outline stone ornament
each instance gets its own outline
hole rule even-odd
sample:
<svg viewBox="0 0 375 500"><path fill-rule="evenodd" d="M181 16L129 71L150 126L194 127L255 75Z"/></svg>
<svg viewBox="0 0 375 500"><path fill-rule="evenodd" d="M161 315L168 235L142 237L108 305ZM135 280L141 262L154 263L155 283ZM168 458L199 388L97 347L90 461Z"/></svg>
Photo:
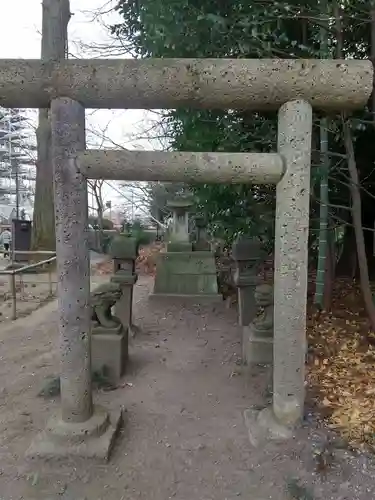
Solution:
<svg viewBox="0 0 375 500"><path fill-rule="evenodd" d="M92 327L94 331L96 327L100 327L103 331L106 329L112 330L119 327L120 323L120 320L112 314L112 308L121 297L122 293L121 288L118 284L111 283L103 283L91 292L90 299L91 315Z"/></svg>
<svg viewBox="0 0 375 500"><path fill-rule="evenodd" d="M115 306L115 314L119 319L124 329L129 330L133 337L139 329L133 324L132 317L133 289L138 277L135 271L135 264L138 254L139 248L139 244L136 238L130 237L126 235L119 235L113 239L109 249L109 253L114 262L114 273L111 279L112 285L121 287L121 295Z"/></svg>
<svg viewBox="0 0 375 500"><path fill-rule="evenodd" d="M243 328L243 332L242 355L244 364L273 364L274 334L274 290L272 285L266 284L260 284L255 288L254 297L256 308L262 308L262 312L252 320L249 326Z"/></svg>
<svg viewBox="0 0 375 500"><path fill-rule="evenodd" d="M274 303L273 292L273 286L266 284L261 284L256 287L254 295L256 306L263 308L261 315L255 317L252 323L252 327L254 335L258 335L264 337L273 337L274 317L274 312L273 307Z"/></svg>

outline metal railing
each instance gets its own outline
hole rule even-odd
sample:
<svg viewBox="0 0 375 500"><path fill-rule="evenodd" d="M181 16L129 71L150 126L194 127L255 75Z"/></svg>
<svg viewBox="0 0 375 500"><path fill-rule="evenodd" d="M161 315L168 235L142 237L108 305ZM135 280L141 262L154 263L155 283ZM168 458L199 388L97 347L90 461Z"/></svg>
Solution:
<svg viewBox="0 0 375 500"><path fill-rule="evenodd" d="M30 264L27 264L19 268L13 269L6 269L0 270L0 276L5 275L9 276L10 280L10 292L12 303L12 310L11 319L13 320L17 319L17 299L16 276L21 275L27 271L41 267L47 265L48 280L49 292L49 297L53 296L52 268L51 264L56 262L56 253L51 251L15 251L12 255L52 255L50 258Z"/></svg>

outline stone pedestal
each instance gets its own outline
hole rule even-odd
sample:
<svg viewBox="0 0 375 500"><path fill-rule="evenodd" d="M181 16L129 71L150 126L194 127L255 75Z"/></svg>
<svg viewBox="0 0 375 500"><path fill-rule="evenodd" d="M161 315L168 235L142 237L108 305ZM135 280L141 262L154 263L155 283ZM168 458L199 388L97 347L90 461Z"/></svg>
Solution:
<svg viewBox="0 0 375 500"><path fill-rule="evenodd" d="M243 328L242 353L242 357L244 364L250 365L251 364L273 364L273 337L268 337L262 336L262 332L257 331L252 324L249 326Z"/></svg>
<svg viewBox="0 0 375 500"><path fill-rule="evenodd" d="M232 256L236 267L234 277L234 281L238 290L238 323L242 326L248 326L254 318L257 310L254 296L255 288L259 281L257 277L258 269L264 258L265 254L262 248L261 242L257 239L244 236L240 236L234 243L232 249Z"/></svg>
<svg viewBox="0 0 375 500"><path fill-rule="evenodd" d="M114 274L111 278L111 282L119 285L122 293L115 306L115 315L120 320L124 330L128 331L132 329L133 325L132 317L133 289L137 279L137 275L135 272L135 262L138 255L138 243L136 239L126 236L118 236L112 240L109 252L114 262Z"/></svg>
<svg viewBox="0 0 375 500"><path fill-rule="evenodd" d="M92 416L87 420L83 422L76 422L66 423L62 418L60 414L52 417L47 423L46 429L36 436L26 453L26 458L33 459L42 459L46 460L57 459L66 459L78 457L103 461L108 461L115 439L123 423L123 414L122 410L115 412L109 413L104 409L100 407L94 407Z"/></svg>
<svg viewBox="0 0 375 500"><path fill-rule="evenodd" d="M170 252L190 252L193 250L193 246L191 242L176 242L172 241L167 244L167 251Z"/></svg>
<svg viewBox="0 0 375 500"><path fill-rule="evenodd" d="M128 359L128 329L124 330L121 324L117 328L109 329L98 327L93 329L92 334L91 348L92 368L93 371L101 371L105 367L110 382L114 385L118 384L125 372Z"/></svg>
<svg viewBox="0 0 375 500"><path fill-rule="evenodd" d="M244 364L273 364L273 286L264 284L256 287L254 297L256 308L263 308L263 313L259 316L253 319L252 323L248 326L243 328L242 357Z"/></svg>
<svg viewBox="0 0 375 500"><path fill-rule="evenodd" d="M101 284L92 291L91 296L91 353L92 361L91 365L92 371L101 371L105 368L112 383L117 384L119 380L124 373L128 356L128 328L124 328L118 318L112 315L112 309L121 297L122 292L121 287L117 284L110 282Z"/></svg>
<svg viewBox="0 0 375 500"><path fill-rule="evenodd" d="M218 286L215 260L212 252L169 252L164 254L159 255L157 263L153 297L178 297L186 299L191 298L204 301L221 301L222 297L218 292Z"/></svg>

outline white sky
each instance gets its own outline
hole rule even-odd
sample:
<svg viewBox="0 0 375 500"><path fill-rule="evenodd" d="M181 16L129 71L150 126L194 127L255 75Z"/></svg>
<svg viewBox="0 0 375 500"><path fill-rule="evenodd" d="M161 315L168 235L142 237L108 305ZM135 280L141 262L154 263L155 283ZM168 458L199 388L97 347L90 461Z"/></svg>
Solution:
<svg viewBox="0 0 375 500"><path fill-rule="evenodd" d="M0 43L0 58L40 58L42 9L41 0L0 0L1 14ZM106 110L97 110L93 114L92 110L87 110L88 145L92 146L95 141L99 145L114 147L113 142L130 149L151 149L152 145L147 141L134 139L135 135L143 136L142 131L146 129L149 124L147 112L143 110L114 111ZM96 11L108 11L110 7L116 4L116 0L70 0L71 10L73 14L69 24L69 51L76 57L100 57L89 49L82 48L81 41L85 44L110 42L110 36L103 23L111 24L119 20L115 13L105 14L96 18L92 15ZM112 205L121 205L125 201L114 191L107 187L105 194L107 199L112 199ZM103 141L103 130L107 139Z"/></svg>

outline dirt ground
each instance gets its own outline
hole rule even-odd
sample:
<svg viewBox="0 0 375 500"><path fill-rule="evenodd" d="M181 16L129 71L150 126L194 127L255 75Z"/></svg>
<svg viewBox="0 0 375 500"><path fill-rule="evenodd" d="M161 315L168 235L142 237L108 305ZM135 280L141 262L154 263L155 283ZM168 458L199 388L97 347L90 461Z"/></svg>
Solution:
<svg viewBox="0 0 375 500"><path fill-rule="evenodd" d="M250 500L375 499L375 468L372 458L362 453L352 453L333 444L333 454L321 455L320 450L327 451L326 441L335 442L324 428L318 428L314 418L308 415L304 426L291 441L256 449L250 445L243 417L244 410L254 405L261 407L267 404L271 395L269 389L270 374L263 367L249 372L242 369L240 362L240 334L234 310L220 306L184 309L148 302L147 297L152 285L152 277L141 277L135 288L134 321L142 330L130 344L131 362L121 387L111 392L99 392L95 394L96 401L112 409L124 406L126 410L126 422L109 463L104 465L81 461L62 463L25 461L24 453L35 434L43 428L48 418L59 406L59 400L47 401L37 396L48 376L55 375L58 364L56 314L56 302L49 303L26 318L2 326L0 332L1 353L0 376L2 383L0 394L0 499L129 500L233 500L239 498Z"/></svg>
<svg viewBox="0 0 375 500"><path fill-rule="evenodd" d="M57 282L56 270L52 270L50 279L47 272L22 273L16 275L16 302L17 318L27 316L52 299L56 296ZM12 300L10 284L10 276L6 275L0 275L0 322L8 321L12 321ZM107 258L95 252L90 252L91 263L93 267L99 262L106 261ZM0 257L0 270L4 269L9 265L10 261Z"/></svg>
<svg viewBox="0 0 375 500"><path fill-rule="evenodd" d="M32 274L21 274L16 276L16 300L17 318L26 316L37 309L51 299L50 286L48 273L34 273ZM12 299L10 289L10 277L2 275L0 277L0 322L10 320L12 313ZM51 283L52 293L56 294L56 273L52 273L51 278Z"/></svg>

